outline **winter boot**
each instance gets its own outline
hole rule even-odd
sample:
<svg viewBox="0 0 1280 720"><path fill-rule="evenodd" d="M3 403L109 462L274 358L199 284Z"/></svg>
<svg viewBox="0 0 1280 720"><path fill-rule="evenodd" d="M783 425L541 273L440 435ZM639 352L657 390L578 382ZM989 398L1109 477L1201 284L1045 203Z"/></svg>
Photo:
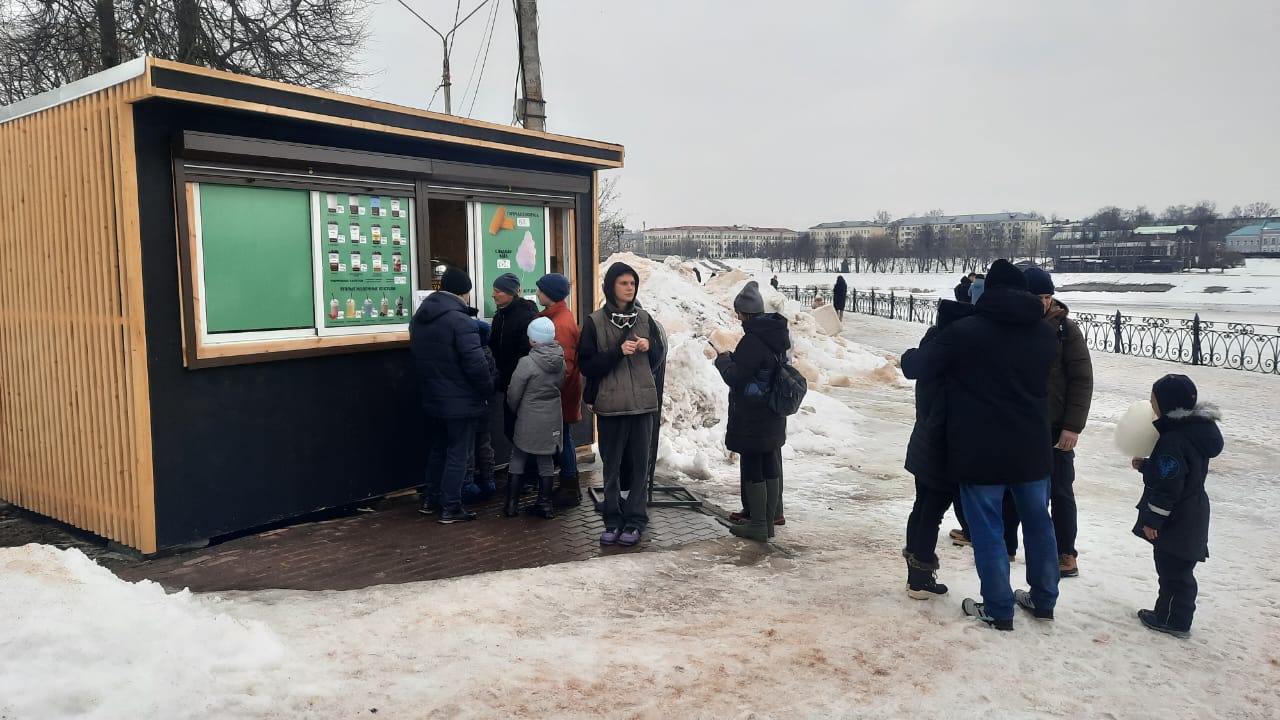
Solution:
<svg viewBox="0 0 1280 720"><path fill-rule="evenodd" d="M1078 565L1075 556L1068 554L1060 554L1059 559L1060 577L1064 578L1069 577L1077 577L1079 573Z"/></svg>
<svg viewBox="0 0 1280 720"><path fill-rule="evenodd" d="M531 513L549 519L556 517L553 499L554 498L555 478L554 474L540 477L538 495L536 504L530 505L526 510Z"/></svg>
<svg viewBox="0 0 1280 720"><path fill-rule="evenodd" d="M768 542L771 523L768 514L768 490L766 482L749 483L747 489L748 503L752 518L748 524L740 525L733 525L729 527L731 534L741 538L764 542Z"/></svg>
<svg viewBox="0 0 1280 720"><path fill-rule="evenodd" d="M519 513L519 500L521 489L521 478L509 475L506 487L506 502L504 508L504 515L508 517L516 517Z"/></svg>
<svg viewBox="0 0 1280 720"><path fill-rule="evenodd" d="M942 596L947 594L948 590L947 586L936 582L937 563L923 563L916 558L913 553L904 550L908 572L907 593L912 599L925 600Z"/></svg>
<svg viewBox="0 0 1280 720"><path fill-rule="evenodd" d="M779 507L781 500L781 478L766 478L764 481L768 492L767 496L768 502L767 507L766 522L769 539L775 537L775 527L780 524L776 520L780 516Z"/></svg>
<svg viewBox="0 0 1280 720"><path fill-rule="evenodd" d="M447 506L443 509L437 522L441 524L450 524L475 520L477 517L476 513L465 510L461 504L454 506Z"/></svg>
<svg viewBox="0 0 1280 720"><path fill-rule="evenodd" d="M959 547L970 546L972 545L971 541L964 531L963 529L958 528L956 529L952 529L949 533L949 537L953 543L953 545Z"/></svg>
<svg viewBox="0 0 1280 720"><path fill-rule="evenodd" d="M559 479L559 486L556 492L554 503L555 507L576 507L582 503L582 496L579 477L578 475L568 476L561 475Z"/></svg>
<svg viewBox="0 0 1280 720"><path fill-rule="evenodd" d="M1157 614L1154 610L1143 609L1138 611L1137 615L1141 623L1148 628L1160 632L1168 634L1180 639L1186 639L1190 637L1190 629L1176 628L1164 621L1160 620Z"/></svg>

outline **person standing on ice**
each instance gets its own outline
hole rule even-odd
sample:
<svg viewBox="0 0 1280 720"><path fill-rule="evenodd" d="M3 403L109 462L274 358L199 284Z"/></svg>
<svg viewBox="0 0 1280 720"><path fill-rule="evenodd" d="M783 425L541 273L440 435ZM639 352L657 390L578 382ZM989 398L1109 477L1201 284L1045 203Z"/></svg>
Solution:
<svg viewBox="0 0 1280 720"><path fill-rule="evenodd" d="M780 284L778 277L775 273L770 280L770 284L776 291Z"/></svg>
<svg viewBox="0 0 1280 720"><path fill-rule="evenodd" d="M1057 602L1059 573L1053 528L1048 511L1051 463L1049 429L1046 416L1048 370L1055 354L1056 338L1043 319L1043 304L1028 291L1024 274L1006 260L997 260L987 272L986 289L971 316L953 322L928 343L905 352L900 363L905 377L922 381L943 378L947 391L946 436L946 468L959 484L964 510L970 529L976 567L981 581L982 603L966 598L962 605L964 612L999 630L1012 630L1015 605L1003 535L1002 500L1005 491L1011 491L1023 522L1027 549L1028 600L1038 618L1051 619Z"/></svg>
<svg viewBox="0 0 1280 720"><path fill-rule="evenodd" d="M903 552L908 571L907 594L914 599L929 599L947 594L948 586L935 582L939 561L936 551L940 523L949 505L955 503L958 517L962 517L957 485L947 466L947 427L948 395L944 377L938 376L930 379L917 381L915 387L915 421L906 452L905 468L913 475L915 486L915 500L907 521L905 546ZM926 332L920 343L923 347L954 321L971 315L974 309L972 305L942 299L937 309L937 323Z"/></svg>
<svg viewBox="0 0 1280 720"><path fill-rule="evenodd" d="M842 323L847 300L848 289L847 284L842 275L838 275L833 288L832 295L832 303L838 318Z"/></svg>
<svg viewBox="0 0 1280 720"><path fill-rule="evenodd" d="M1221 418L1216 406L1198 402L1197 388L1188 376L1169 373L1154 383L1150 401L1158 419L1154 423L1160 437L1148 458L1133 458L1133 467L1142 473L1144 490L1137 507L1139 513L1133 532L1153 545L1160 590L1153 610L1138 610L1137 616L1146 627L1182 638L1188 638L1195 611L1198 588L1194 575L1195 566L1208 558L1207 540L1210 517L1210 504L1205 489L1209 460L1220 455L1224 447L1223 437L1216 423Z"/></svg>
<svg viewBox="0 0 1280 720"><path fill-rule="evenodd" d="M1045 308L1045 320L1053 330L1057 339L1056 356L1048 371L1048 420L1051 430L1053 462L1051 477L1050 504L1059 558L1059 569L1062 577L1076 577L1079 573L1076 557L1077 507L1073 487L1075 477L1074 464L1074 450L1088 417L1094 385L1091 360L1086 341L1076 323L1068 317L1068 307L1054 298L1055 288L1050 273L1032 266L1024 271L1030 292L1040 298ZM1011 556L1016 555L1019 518L1010 498L1006 496L1004 511L1007 553Z"/></svg>
<svg viewBox="0 0 1280 720"><path fill-rule="evenodd" d="M640 277L633 267L616 261L606 272L602 289L606 299L605 305L588 316L583 326L578 350L579 366L585 379L584 400L597 418L599 448L604 468L604 531L599 539L601 544L634 545L638 543L647 524L647 494L643 484L649 475L650 446L654 415L660 411L654 367L665 357L665 349L648 313L636 304ZM623 464L628 465L632 486L624 503L621 497L620 470Z"/></svg>
<svg viewBox="0 0 1280 720"><path fill-rule="evenodd" d="M750 515L750 523L730 525L731 534L764 543L773 536L781 492L781 470L779 449L786 443L786 417L775 412L769 407L768 398L773 379L791 347L786 318L776 313L767 313L757 282L749 281L735 298L734 307L745 334L733 352L719 353L714 364L729 388L728 420L725 440L726 448L739 454L741 483L745 486L746 508Z"/></svg>

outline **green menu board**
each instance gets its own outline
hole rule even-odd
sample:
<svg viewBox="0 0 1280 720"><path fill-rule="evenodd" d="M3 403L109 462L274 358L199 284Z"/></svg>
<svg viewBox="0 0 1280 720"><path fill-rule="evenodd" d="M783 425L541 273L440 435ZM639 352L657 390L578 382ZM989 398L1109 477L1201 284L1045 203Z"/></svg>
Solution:
<svg viewBox="0 0 1280 720"><path fill-rule="evenodd" d="M333 328L406 324L409 320L412 304L412 218L409 199L401 197L359 194L325 193L321 208L321 234L320 251L322 255L324 328Z"/></svg>
<svg viewBox="0 0 1280 720"><path fill-rule="evenodd" d="M496 307L488 291L496 277L511 272L521 279L521 296L532 298L536 292L536 281L546 274L547 263L546 224L546 210L542 207L481 203L480 244L480 261L481 277L478 287L484 289L484 317L494 317Z"/></svg>

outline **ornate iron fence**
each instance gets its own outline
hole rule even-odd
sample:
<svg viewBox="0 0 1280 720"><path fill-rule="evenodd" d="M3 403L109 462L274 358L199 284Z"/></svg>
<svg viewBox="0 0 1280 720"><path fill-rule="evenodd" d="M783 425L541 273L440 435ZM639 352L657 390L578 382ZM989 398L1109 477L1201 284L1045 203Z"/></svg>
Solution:
<svg viewBox="0 0 1280 720"><path fill-rule="evenodd" d="M1178 319L1122 315L1118 310L1115 314L1075 313L1071 315L1080 328L1090 349L1194 365L1276 374L1280 374L1280 326L1201 320L1197 314L1191 319ZM893 292L859 291L849 288L846 311L933 325L939 299L934 296L897 295ZM780 286L779 292L809 307L818 294L829 304L831 295L829 288L816 286Z"/></svg>

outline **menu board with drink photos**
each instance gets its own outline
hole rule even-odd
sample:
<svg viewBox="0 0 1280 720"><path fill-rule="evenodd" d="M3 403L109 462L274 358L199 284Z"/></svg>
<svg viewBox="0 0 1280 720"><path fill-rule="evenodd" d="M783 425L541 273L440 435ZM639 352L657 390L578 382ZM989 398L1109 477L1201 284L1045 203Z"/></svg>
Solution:
<svg viewBox="0 0 1280 720"><path fill-rule="evenodd" d="M412 223L408 198L380 195L337 193L324 193L321 207L322 229L324 328L382 325L400 325L409 322L412 303Z"/></svg>

